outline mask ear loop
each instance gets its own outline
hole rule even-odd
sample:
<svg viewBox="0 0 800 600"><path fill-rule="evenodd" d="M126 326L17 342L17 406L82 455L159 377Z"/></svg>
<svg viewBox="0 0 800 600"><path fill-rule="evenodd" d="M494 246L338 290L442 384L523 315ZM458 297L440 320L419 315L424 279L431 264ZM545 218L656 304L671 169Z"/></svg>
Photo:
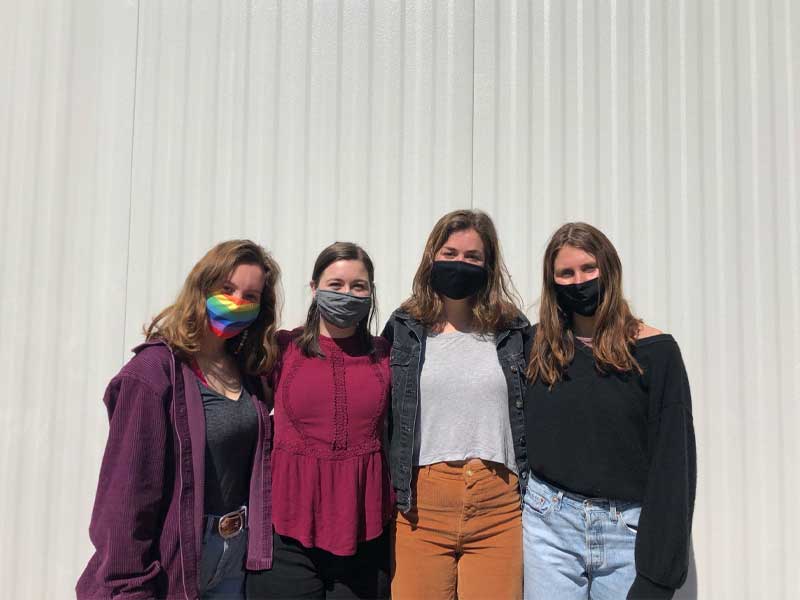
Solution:
<svg viewBox="0 0 800 600"><path fill-rule="evenodd" d="M248 329L245 329L242 334L241 340L240 341L235 351L234 350L234 355L238 355L241 352L246 341L248 336Z"/></svg>

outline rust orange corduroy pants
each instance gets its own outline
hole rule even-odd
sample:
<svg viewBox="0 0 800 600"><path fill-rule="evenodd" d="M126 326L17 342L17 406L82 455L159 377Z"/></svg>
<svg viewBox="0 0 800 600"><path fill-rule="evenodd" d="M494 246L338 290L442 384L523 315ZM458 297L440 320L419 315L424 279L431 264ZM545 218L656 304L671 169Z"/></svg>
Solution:
<svg viewBox="0 0 800 600"><path fill-rule="evenodd" d="M412 482L414 504L408 513L398 513L395 522L393 541L393 572L391 590L393 600L433 600L444 599L475 600L516 600L522 598L522 533L520 504L517 477L502 465L473 459L465 462L435 464L416 468Z"/></svg>

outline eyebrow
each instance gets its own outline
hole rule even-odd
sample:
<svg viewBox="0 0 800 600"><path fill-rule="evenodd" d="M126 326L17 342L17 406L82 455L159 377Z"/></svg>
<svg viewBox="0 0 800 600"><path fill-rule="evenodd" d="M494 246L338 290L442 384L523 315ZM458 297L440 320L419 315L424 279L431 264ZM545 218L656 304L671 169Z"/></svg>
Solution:
<svg viewBox="0 0 800 600"><path fill-rule="evenodd" d="M256 293L261 294L263 290L261 289L263 288L249 288L242 291L245 293ZM236 287L236 283L235 285L231 280L227 280L223 282L222 286L229 286Z"/></svg>
<svg viewBox="0 0 800 600"><path fill-rule="evenodd" d="M333 277L327 280L328 283L337 282L344 282L344 279L341 277ZM352 283L370 283L365 279L360 278L352 280Z"/></svg>
<svg viewBox="0 0 800 600"><path fill-rule="evenodd" d="M586 262L579 265L578 264L578 268L591 267L597 267L597 261L593 262ZM570 266L568 267L556 268L555 271L557 272L561 272L575 270Z"/></svg>
<svg viewBox="0 0 800 600"><path fill-rule="evenodd" d="M482 255L483 253L484 252L478 249L471 249L465 251L464 254L471 254ZM445 245L441 249L443 250L456 251L457 253L458 249L457 248Z"/></svg>

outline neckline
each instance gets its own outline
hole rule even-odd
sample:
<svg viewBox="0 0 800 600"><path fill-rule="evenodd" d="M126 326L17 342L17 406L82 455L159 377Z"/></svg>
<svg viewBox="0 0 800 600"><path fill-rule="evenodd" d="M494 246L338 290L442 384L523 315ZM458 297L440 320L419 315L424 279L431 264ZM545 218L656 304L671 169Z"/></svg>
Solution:
<svg viewBox="0 0 800 600"><path fill-rule="evenodd" d="M319 341L324 342L327 344L345 344L354 340L359 340L358 333L354 333L353 335L349 335L345 337L339 338L332 337L328 335L324 335L320 333L319 336Z"/></svg>
<svg viewBox="0 0 800 600"><path fill-rule="evenodd" d="M660 333L654 335L642 338L638 338L634 343L638 346L643 345L647 345L648 343L660 341L668 341L673 339L672 335L668 333Z"/></svg>
<svg viewBox="0 0 800 600"><path fill-rule="evenodd" d="M245 394L245 388L243 382L240 389L239 395L236 399L230 398L213 388L204 381L198 380L198 385L219 398L232 402L237 402L237 403L243 399Z"/></svg>
<svg viewBox="0 0 800 600"><path fill-rule="evenodd" d="M476 332L468 331L470 332L458 330L452 330L454 331L440 332L436 332L430 331L427 333L428 337L440 337L444 336L467 335L472 335Z"/></svg>
<svg viewBox="0 0 800 600"><path fill-rule="evenodd" d="M634 347L639 347L646 346L652 343L673 340L672 334L667 333L662 333L642 338L637 338L634 342ZM593 352L592 347L584 343L577 343L574 345L582 351L593 356ZM573 334L576 340L580 341L579 337Z"/></svg>
<svg viewBox="0 0 800 600"><path fill-rule="evenodd" d="M356 333L353 335L341 338L334 338L320 334L318 338L320 346L335 352L344 352L350 354L357 354L361 352L364 345L360 336Z"/></svg>

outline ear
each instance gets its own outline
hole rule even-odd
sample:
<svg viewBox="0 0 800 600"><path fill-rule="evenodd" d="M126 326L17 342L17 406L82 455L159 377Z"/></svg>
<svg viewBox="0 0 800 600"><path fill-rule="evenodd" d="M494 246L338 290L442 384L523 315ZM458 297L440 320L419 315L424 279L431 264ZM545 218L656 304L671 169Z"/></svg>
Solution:
<svg viewBox="0 0 800 600"><path fill-rule="evenodd" d="M311 280L309 284L312 291L312 298L315 298L317 289L317 283L313 280Z"/></svg>

